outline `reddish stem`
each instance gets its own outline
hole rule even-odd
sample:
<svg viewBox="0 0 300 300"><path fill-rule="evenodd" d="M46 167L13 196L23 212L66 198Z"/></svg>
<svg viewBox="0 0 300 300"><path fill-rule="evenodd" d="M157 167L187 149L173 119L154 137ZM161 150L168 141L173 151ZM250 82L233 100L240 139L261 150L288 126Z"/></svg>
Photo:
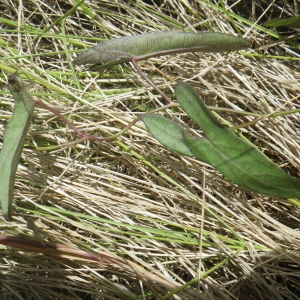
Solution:
<svg viewBox="0 0 300 300"><path fill-rule="evenodd" d="M41 150L52 150L60 148L64 146L70 146L82 142L86 140L90 140L94 141L96 140L105 141L112 140L116 138L122 134L135 124L139 119L140 118L136 118L116 134L108 137L100 137L83 133L83 132L76 128L76 126L60 113L55 109L51 107L39 100L35 100L35 104L50 111L55 115L58 117L72 129L77 133L77 135L78 139L74 141L68 142L62 145L47 147L37 147L34 149Z"/></svg>
<svg viewBox="0 0 300 300"><path fill-rule="evenodd" d="M76 126L60 113L55 109L51 107L39 100L35 100L35 104L39 106L48 110L58 117L72 129L77 133L78 138L82 138L86 136L87 135L81 132L81 131L76 128Z"/></svg>
<svg viewBox="0 0 300 300"><path fill-rule="evenodd" d="M135 68L140 76L151 86L161 95L164 100L165 100L166 104L171 104L172 102L169 97L156 86L143 72L138 65L137 62L138 61L145 58L137 57L132 57L132 63Z"/></svg>

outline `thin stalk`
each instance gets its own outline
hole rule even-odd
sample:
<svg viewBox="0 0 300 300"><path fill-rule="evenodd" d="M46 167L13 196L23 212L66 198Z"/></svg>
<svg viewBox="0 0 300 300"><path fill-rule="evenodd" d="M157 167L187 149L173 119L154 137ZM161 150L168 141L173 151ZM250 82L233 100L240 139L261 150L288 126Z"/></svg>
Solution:
<svg viewBox="0 0 300 300"><path fill-rule="evenodd" d="M148 77L148 76L145 75L140 68L137 63L138 59L136 58L132 58L132 63L135 68L141 77L161 95L164 100L165 100L166 104L171 104L172 102L169 97L156 86Z"/></svg>

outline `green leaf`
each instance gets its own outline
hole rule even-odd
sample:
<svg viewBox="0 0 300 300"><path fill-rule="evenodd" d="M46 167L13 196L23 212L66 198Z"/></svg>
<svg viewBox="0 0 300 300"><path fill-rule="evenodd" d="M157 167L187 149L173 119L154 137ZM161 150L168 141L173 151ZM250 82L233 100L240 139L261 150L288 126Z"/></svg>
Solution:
<svg viewBox="0 0 300 300"><path fill-rule="evenodd" d="M235 183L247 189L264 194L286 198L296 197L300 197L300 181L295 178L288 175L259 151L256 147L239 137L230 130L221 124L211 112L207 108L195 91L187 84L182 82L177 84L175 91L177 100L185 111L198 125L203 130L208 142L204 143L200 139L186 135L184 139L187 145L196 158L201 158L205 157L205 161L213 166L226 177Z"/></svg>
<svg viewBox="0 0 300 300"><path fill-rule="evenodd" d="M194 52L220 52L241 50L249 47L250 43L245 39L226 34L207 32L197 33L174 31L160 31L155 32L117 38L109 40L89 49L77 57L72 63L79 65L84 64L105 64L112 65L129 61L133 59L140 60L152 57L175 53Z"/></svg>
<svg viewBox="0 0 300 300"><path fill-rule="evenodd" d="M258 149L248 142L240 138L230 130L221 124L207 108L195 91L185 83L181 82L177 84L175 91L176 97L181 106L185 111L198 125L202 129L205 136L201 138L190 135L185 130L177 128L173 125L166 126L167 122L163 122L155 118L149 116L142 118L152 135L163 144L173 150L183 154L188 153L191 157L190 153L197 158L213 166L226 177L233 182L249 190L268 195L285 198L300 197L300 181L295 178L290 176L282 170L259 151ZM176 130L176 134L173 136L172 130ZM185 149L180 151L176 150L179 144L179 149ZM152 123L157 122L156 126Z"/></svg>
<svg viewBox="0 0 300 300"><path fill-rule="evenodd" d="M285 26L295 28L300 28L300 16L296 17L290 18L277 18L269 20L263 23L263 26L270 27L274 27Z"/></svg>
<svg viewBox="0 0 300 300"><path fill-rule="evenodd" d="M1 185L0 192L0 201L4 218L8 221L11 221L12 209L12 204L14 187L15 175L22 152L26 136L30 125L33 112L35 105L33 100L26 90L22 79L15 73L9 77L8 84L8 88L13 96L15 101L15 105L12 117L6 128L4 135L4 139L2 149L0 153L0 181Z"/></svg>
<svg viewBox="0 0 300 300"><path fill-rule="evenodd" d="M179 125L173 121L157 115L148 114L144 114L140 116L142 120L145 124L148 129L151 133L161 144L174 151L187 156L193 157L193 155L189 148L186 145L184 141L184 135L187 134L183 128Z"/></svg>

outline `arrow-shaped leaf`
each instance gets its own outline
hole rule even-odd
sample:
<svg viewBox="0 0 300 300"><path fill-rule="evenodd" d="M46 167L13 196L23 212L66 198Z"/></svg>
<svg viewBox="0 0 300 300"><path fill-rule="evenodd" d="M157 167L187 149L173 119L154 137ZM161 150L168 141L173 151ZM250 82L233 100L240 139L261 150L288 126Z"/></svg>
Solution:
<svg viewBox="0 0 300 300"><path fill-rule="evenodd" d="M140 60L152 57L175 53L194 52L216 52L235 51L247 48L250 46L250 42L245 39L226 34L220 33L205 32L199 33L172 31L160 31L156 32L122 37L109 40L89 49L77 57L72 63L79 65L86 64L105 64L112 65L125 62L128 62L134 58Z"/></svg>
<svg viewBox="0 0 300 300"><path fill-rule="evenodd" d="M287 198L300 197L300 181L295 178L290 176L282 170L265 156L254 146L236 135L230 130L221 124L207 108L203 102L193 89L187 84L181 82L177 84L175 91L177 100L185 111L199 126L205 134L206 138L200 138L192 136L182 129L180 137L180 130L177 129L176 141L180 144L181 149L188 148L193 156L212 165L221 173L231 181L249 190L277 197ZM176 128L175 126L165 125L160 128L156 127L152 124L158 119L143 115L142 119L151 133L156 138L172 150L177 151L174 147L175 141L169 142L164 138L172 133L164 131ZM179 153L185 154L190 152L186 150Z"/></svg>

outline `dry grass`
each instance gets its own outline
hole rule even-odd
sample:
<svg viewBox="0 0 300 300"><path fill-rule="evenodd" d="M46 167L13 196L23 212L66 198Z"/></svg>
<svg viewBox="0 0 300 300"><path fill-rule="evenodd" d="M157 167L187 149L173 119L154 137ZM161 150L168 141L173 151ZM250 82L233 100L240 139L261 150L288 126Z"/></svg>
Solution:
<svg viewBox="0 0 300 300"><path fill-rule="evenodd" d="M175 293L174 299L300 299L300 257L299 208L284 199L272 198L243 190L230 182L209 166L199 161L171 153L150 136L141 121L114 142L90 142L49 152L38 151L32 148L60 144L73 140L75 136L62 122L45 110L37 108L17 174L15 196L14 223L1 223L1 235L25 236L70 246L97 254L102 251L116 255L127 263L122 266L42 255L13 248L2 247L0 272L1 299L172 299L166 295L175 288L190 282L187 287ZM1 119L9 118L13 104L6 88L7 76L17 68L27 79L28 89L37 98L60 110L84 132L104 136L115 134L144 110L162 107L163 103L159 96L139 79L130 65L123 65L91 73L78 68L74 72L71 62L76 56L76 51L114 37L158 30L205 30L208 24L216 31L233 34L238 30L253 43L253 49L235 54L188 54L162 57L140 63L143 70L172 98L175 82L184 80L197 89L208 105L231 108L259 113L269 113L276 110L299 109L299 100L288 102L299 94L299 63L290 59L299 58L299 49L277 39L274 31L265 31L252 24L261 17L260 21L279 16L288 17L298 13L295 7L277 1L268 8L269 1L253 1L249 8L228 0L228 15L213 6L214 2L180 0L150 1L148 5L141 1L88 1L65 18L59 19L77 3L73 0L63 1L22 1L4 0L0 5L1 29ZM242 130L243 134L290 174L298 176L300 146L298 113L275 118L266 119L253 126ZM185 114L168 110L163 113L179 123L185 123L199 131ZM254 118L219 112L220 116L234 125L249 121ZM283 33L286 37L296 33L291 30ZM5 125L3 121L0 128L2 134ZM277 59L278 55L289 59Z"/></svg>

